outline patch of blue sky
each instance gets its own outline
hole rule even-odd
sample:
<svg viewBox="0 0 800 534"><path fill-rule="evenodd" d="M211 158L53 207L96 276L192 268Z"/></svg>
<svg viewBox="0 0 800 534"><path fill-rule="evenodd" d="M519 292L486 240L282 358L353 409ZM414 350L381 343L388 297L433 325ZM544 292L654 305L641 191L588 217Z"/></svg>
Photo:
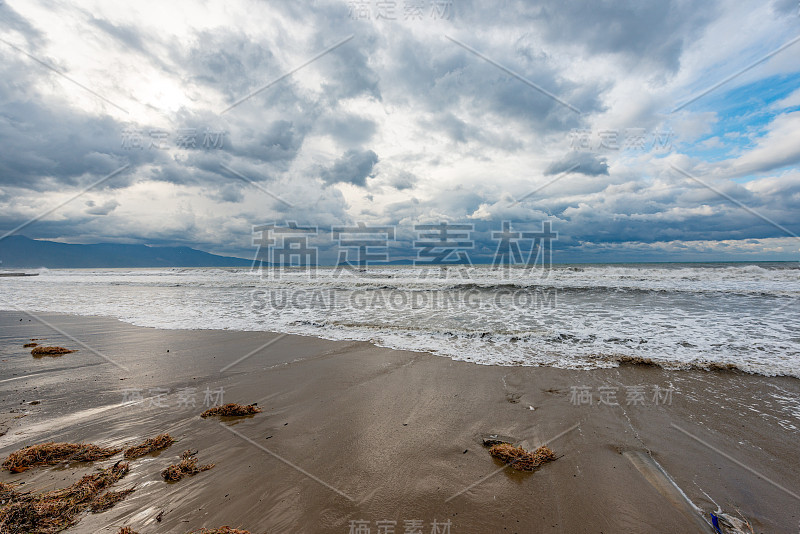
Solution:
<svg viewBox="0 0 800 534"><path fill-rule="evenodd" d="M726 91L724 86L708 94L686 108L696 112L714 111L717 115L717 120L712 126L712 131L691 143L681 143L676 139L676 148L687 155L711 162L727 159L755 146L759 138L767 133L769 124L777 115L798 110L800 106L784 107L774 105L800 88L800 71L790 74L767 77L745 85L733 87Z"/></svg>

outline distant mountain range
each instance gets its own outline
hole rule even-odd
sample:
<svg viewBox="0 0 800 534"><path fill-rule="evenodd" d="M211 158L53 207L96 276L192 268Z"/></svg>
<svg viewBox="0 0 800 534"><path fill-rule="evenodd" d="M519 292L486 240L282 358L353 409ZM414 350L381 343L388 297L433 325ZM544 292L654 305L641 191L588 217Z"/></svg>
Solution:
<svg viewBox="0 0 800 534"><path fill-rule="evenodd" d="M215 255L187 247L161 247L142 245L116 244L68 244L49 241L34 240L23 236L13 235L0 240L0 270L23 268L89 268L146 267L248 267L252 265L252 260L233 257Z"/></svg>

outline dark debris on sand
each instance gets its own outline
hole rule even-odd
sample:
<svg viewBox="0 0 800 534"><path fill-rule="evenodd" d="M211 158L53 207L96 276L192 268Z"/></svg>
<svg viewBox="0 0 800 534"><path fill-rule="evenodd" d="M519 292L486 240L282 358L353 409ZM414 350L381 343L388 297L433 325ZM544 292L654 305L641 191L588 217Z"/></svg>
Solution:
<svg viewBox="0 0 800 534"><path fill-rule="evenodd" d="M60 355L72 353L77 351L55 346L37 346L30 352L34 357L51 356L60 356Z"/></svg>
<svg viewBox="0 0 800 534"><path fill-rule="evenodd" d="M200 472L213 468L215 464L199 465L196 457L197 451L186 450L181 455L181 461L177 464L173 464L163 470L161 474L165 481L174 482L181 480L185 476L192 476Z"/></svg>
<svg viewBox="0 0 800 534"><path fill-rule="evenodd" d="M0 508L0 532L11 534L55 534L75 524L80 513L93 506L102 492L127 474L129 469L128 463L118 463L95 474L85 476L75 483L68 487L39 494L23 494L13 491L7 504Z"/></svg>
<svg viewBox="0 0 800 534"><path fill-rule="evenodd" d="M489 447L499 444L508 443L512 443L518 440L509 436L502 435L498 434L483 434L481 437L484 446Z"/></svg>
<svg viewBox="0 0 800 534"><path fill-rule="evenodd" d="M132 459L147 455L152 452L165 449L171 446L175 441L168 433L164 433L152 438L146 440L140 444L129 448L125 450L124 455L125 459Z"/></svg>
<svg viewBox="0 0 800 534"><path fill-rule="evenodd" d="M542 446L531 452L527 451L521 447L516 447L508 443L502 443L491 446L489 450L490 455L501 460L514 469L522 471L533 471L544 463L555 460L556 456L554 452L546 446Z"/></svg>
<svg viewBox="0 0 800 534"><path fill-rule="evenodd" d="M49 442L41 444L29 446L11 453L1 466L12 472L18 473L35 466L48 465L54 465L65 461L84 462L105 459L118 453L123 449L115 448L106 448L91 444L77 443L64 443Z"/></svg>
<svg viewBox="0 0 800 534"><path fill-rule="evenodd" d="M262 411L256 404L244 405L233 403L229 403L227 404L213 407L205 411L200 416L204 418L211 416L242 416L251 415Z"/></svg>

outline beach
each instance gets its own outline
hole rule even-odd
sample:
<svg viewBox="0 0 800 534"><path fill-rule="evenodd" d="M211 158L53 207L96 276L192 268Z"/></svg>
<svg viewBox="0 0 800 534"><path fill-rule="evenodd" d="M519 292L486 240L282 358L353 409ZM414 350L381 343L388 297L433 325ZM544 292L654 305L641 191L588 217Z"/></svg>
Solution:
<svg viewBox="0 0 800 534"><path fill-rule="evenodd" d="M143 328L110 318L8 311L0 313L2 335L0 389L2 408L0 454L3 458L21 447L53 440L125 447L167 431L179 441L169 449L132 461L130 473L117 486L137 490L106 513L88 514L66 532L115 532L126 525L141 533L175 533L227 525L256 532L375 532L383 520L400 532L409 525L423 525L423 533L447 525L451 532L711 532L709 511L746 519L757 533L798 531L800 464L797 457L800 384L794 377L767 377L726 370L667 370L647 364L588 370L480 365L419 352L392 350L360 341L336 341L277 333ZM518 472L491 458L481 438L497 433L530 450L546 443L559 457L532 473ZM113 465L122 455L91 465L33 469L16 475L2 470L0 481L22 483L28 492L60 488L98 466ZM200 461L216 467L175 483L165 483L158 474L185 449L197 450ZM201 411L223 401L258 405L263 412L244 418L199 418ZM35 359L21 346L33 338L79 351L71 354Z"/></svg>

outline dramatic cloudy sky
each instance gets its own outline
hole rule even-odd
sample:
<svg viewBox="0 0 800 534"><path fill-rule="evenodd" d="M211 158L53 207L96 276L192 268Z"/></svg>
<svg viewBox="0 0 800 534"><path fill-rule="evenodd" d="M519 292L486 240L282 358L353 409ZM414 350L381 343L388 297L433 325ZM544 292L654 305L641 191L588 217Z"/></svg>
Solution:
<svg viewBox="0 0 800 534"><path fill-rule="evenodd" d="M547 219L559 233L557 258L563 261L799 259L800 248L800 60L800 7L797 0L704 2L677 1L511 2L436 1L198 2L2 0L0 16L0 235L58 206L18 232L29 237L77 243L110 242L187 245L217 253L251 255L253 224L289 221L324 227L356 223L397 225L396 257L413 254L414 224L448 222L475 223L476 255L491 253L490 232L509 219L519 230L534 229Z"/></svg>

